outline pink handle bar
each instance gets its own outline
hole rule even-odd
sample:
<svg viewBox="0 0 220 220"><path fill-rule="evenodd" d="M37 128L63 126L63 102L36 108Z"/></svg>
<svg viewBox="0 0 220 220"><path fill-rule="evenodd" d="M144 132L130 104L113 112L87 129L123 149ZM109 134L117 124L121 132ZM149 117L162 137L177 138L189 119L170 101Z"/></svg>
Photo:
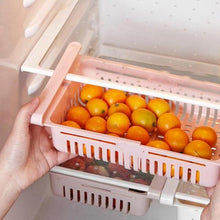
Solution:
<svg viewBox="0 0 220 220"><path fill-rule="evenodd" d="M65 78L67 74L78 54L81 48L81 47L80 43L76 42L72 42L68 47L64 53L53 74L39 97L40 101L40 104L31 118L31 123L34 124L42 126L44 125L44 118L47 111L52 101L58 90Z"/></svg>

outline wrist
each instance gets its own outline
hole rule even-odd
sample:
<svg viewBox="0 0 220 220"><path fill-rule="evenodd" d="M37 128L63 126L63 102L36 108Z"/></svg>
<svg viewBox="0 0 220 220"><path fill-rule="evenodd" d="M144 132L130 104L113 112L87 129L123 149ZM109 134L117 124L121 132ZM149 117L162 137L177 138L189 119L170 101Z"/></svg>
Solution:
<svg viewBox="0 0 220 220"><path fill-rule="evenodd" d="M14 192L16 192L20 194L22 190L16 181L16 178L14 178L14 174L11 172L12 173L5 172L5 170L3 169L1 170L0 171L0 183L1 189L4 189L3 190L8 188L12 190ZM1 187L5 186L4 188Z"/></svg>
<svg viewBox="0 0 220 220"><path fill-rule="evenodd" d="M0 191L1 189L0 198L0 205L1 203L0 212L0 219L3 219L20 194L21 192L21 190L11 174L7 173L4 169L1 169L0 172Z"/></svg>
<svg viewBox="0 0 220 220"><path fill-rule="evenodd" d="M0 182L2 188L2 183L7 185L8 182L8 186L6 187L11 187L14 189L13 191L21 192L21 189L20 189L18 184L17 184L15 176L16 176L18 172L17 172L16 168L17 168L15 163L14 163L12 158L6 156L11 154L8 154L7 149L9 149L9 146L5 145L0 153L0 165L1 169L0 170Z"/></svg>

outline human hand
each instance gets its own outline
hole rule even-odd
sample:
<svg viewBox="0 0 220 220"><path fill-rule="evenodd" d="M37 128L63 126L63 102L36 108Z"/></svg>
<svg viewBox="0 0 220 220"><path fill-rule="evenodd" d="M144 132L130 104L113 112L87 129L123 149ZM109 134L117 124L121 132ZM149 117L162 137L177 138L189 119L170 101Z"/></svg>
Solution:
<svg viewBox="0 0 220 220"><path fill-rule="evenodd" d="M201 216L201 220L219 220L220 218L220 208L219 210L220 204L220 179L214 188L207 189L208 194L210 198L210 204L206 207L204 209Z"/></svg>
<svg viewBox="0 0 220 220"><path fill-rule="evenodd" d="M30 120L31 116L38 106L39 104L39 100L40 99L36 98L30 102L26 104L22 107L17 115L12 131L7 140L0 153L0 188L1 192L0 199L0 205L3 202L7 201L8 205L7 207L0 207L0 219L17 198L21 191L30 185L38 179L49 171L52 167L72 158L71 154L62 152L58 152L53 146L48 134L44 127L42 127L35 125L30 125Z"/></svg>

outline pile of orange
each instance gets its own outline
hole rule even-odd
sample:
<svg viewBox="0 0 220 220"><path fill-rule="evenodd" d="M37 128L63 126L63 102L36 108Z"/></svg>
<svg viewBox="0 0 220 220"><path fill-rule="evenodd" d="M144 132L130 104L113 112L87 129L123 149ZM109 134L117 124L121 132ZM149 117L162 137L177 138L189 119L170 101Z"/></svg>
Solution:
<svg viewBox="0 0 220 220"><path fill-rule="evenodd" d="M217 140L216 132L210 127L206 126L202 126L195 128L191 138L181 127L181 120L173 113L171 111L169 103L165 100L160 98L151 98L147 104L147 102L144 96L136 94L131 95L121 90L111 89L106 90L101 87L93 85L86 85L81 89L80 98L84 105L75 106L70 108L67 114L66 119L62 124L73 127L84 129L95 132L103 133L115 136L122 137L138 141L143 145L147 145L153 147L187 154L208 159L211 159L212 153L211 147L215 147Z"/></svg>

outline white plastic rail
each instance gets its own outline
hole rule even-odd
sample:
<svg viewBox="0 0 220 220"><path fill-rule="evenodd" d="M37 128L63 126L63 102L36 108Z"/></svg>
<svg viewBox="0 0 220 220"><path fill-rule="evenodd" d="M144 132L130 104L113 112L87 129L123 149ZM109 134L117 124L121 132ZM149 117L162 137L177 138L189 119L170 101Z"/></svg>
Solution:
<svg viewBox="0 0 220 220"><path fill-rule="evenodd" d="M41 61L54 41L57 36L73 10L76 5L78 1L79 0L72 0L70 4L68 4L59 11L49 25L39 40L34 47L25 61L21 67L21 71L25 71L33 73L37 73L33 71L35 69L40 69L39 65ZM46 74L42 74L35 77L35 78L32 82L28 88L28 94L30 95L37 91L41 86L43 83ZM48 75L52 75L53 71L46 69L51 73ZM28 70L32 69L32 71L30 71Z"/></svg>
<svg viewBox="0 0 220 220"><path fill-rule="evenodd" d="M41 8L35 15L29 23L25 29L25 37L28 38L34 35L40 28L45 20L47 16L54 6L57 0L45 0L45 2L42 6Z"/></svg>
<svg viewBox="0 0 220 220"><path fill-rule="evenodd" d="M23 7L27 8L28 7L29 7L34 4L34 2L37 0L23 0Z"/></svg>

